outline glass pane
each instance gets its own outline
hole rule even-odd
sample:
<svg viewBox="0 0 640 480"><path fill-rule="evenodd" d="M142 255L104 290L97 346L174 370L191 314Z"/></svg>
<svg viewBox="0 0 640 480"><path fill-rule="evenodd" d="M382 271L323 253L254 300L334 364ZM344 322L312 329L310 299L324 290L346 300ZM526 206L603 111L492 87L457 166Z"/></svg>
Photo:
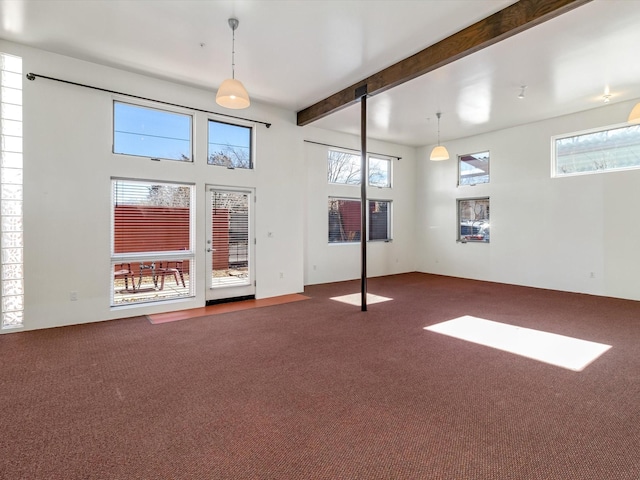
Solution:
<svg viewBox="0 0 640 480"><path fill-rule="evenodd" d="M0 114L3 120L3 122L7 120L22 121L22 108L20 105L16 105L2 102L0 105Z"/></svg>
<svg viewBox="0 0 640 480"><path fill-rule="evenodd" d="M4 312L2 316L2 328L4 329L21 327L23 323L23 311L12 311L10 312Z"/></svg>
<svg viewBox="0 0 640 480"><path fill-rule="evenodd" d="M7 184L0 184L0 199L5 200L21 200L23 193L23 185Z"/></svg>
<svg viewBox="0 0 640 480"><path fill-rule="evenodd" d="M386 201L369 201L369 240L390 240L389 226L390 202Z"/></svg>
<svg viewBox="0 0 640 480"><path fill-rule="evenodd" d="M640 124L612 129L572 136L555 140L555 171L558 176L633 168L640 168Z"/></svg>
<svg viewBox="0 0 640 480"><path fill-rule="evenodd" d="M23 264L23 248L1 248L1 256L2 264Z"/></svg>
<svg viewBox="0 0 640 480"><path fill-rule="evenodd" d="M350 200L333 198L329 198L328 207L328 240L330 243L349 242L360 242L361 218L360 200Z"/></svg>
<svg viewBox="0 0 640 480"><path fill-rule="evenodd" d="M251 135L252 129L249 127L239 126L210 120L208 123L208 164L215 165L224 166L228 168L245 168L249 169L253 168L251 156Z"/></svg>
<svg viewBox="0 0 640 480"><path fill-rule="evenodd" d="M3 120L1 123L0 133L3 135L21 137L22 135L22 122L13 120Z"/></svg>
<svg viewBox="0 0 640 480"><path fill-rule="evenodd" d="M361 184L361 156L339 151L330 150L328 154L328 164L327 177L329 183L357 185Z"/></svg>
<svg viewBox="0 0 640 480"><path fill-rule="evenodd" d="M115 180L113 184L114 218L114 253L155 252L168 251L191 250L191 229L190 222L192 185L166 184L120 180Z"/></svg>
<svg viewBox="0 0 640 480"><path fill-rule="evenodd" d="M459 185L474 185L478 184L489 183L489 151L479 153L462 155L458 157L459 161Z"/></svg>
<svg viewBox="0 0 640 480"><path fill-rule="evenodd" d="M4 232L1 236L1 244L2 248L19 248L23 247L23 232Z"/></svg>
<svg viewBox="0 0 640 480"><path fill-rule="evenodd" d="M2 266L2 280L14 279L18 279L23 278L23 266L20 264L7 264Z"/></svg>
<svg viewBox="0 0 640 480"><path fill-rule="evenodd" d="M0 98L3 103L11 104L16 105L22 105L22 91L18 88L12 88L8 86L2 86L0 89ZM13 75L20 76L17 74L11 74Z"/></svg>
<svg viewBox="0 0 640 480"><path fill-rule="evenodd" d="M458 200L458 209L459 227L458 240L465 242L469 241L482 242L490 242L490 230L489 215L490 211L489 198L480 198L478 199L472 199Z"/></svg>
<svg viewBox="0 0 640 480"><path fill-rule="evenodd" d="M23 279L17 279L15 280L8 280L2 281L2 296L22 295L23 291Z"/></svg>
<svg viewBox="0 0 640 480"><path fill-rule="evenodd" d="M2 232L9 232L22 231L23 227L22 217L2 217L0 221L0 227Z"/></svg>
<svg viewBox="0 0 640 480"><path fill-rule="evenodd" d="M0 69L4 72L2 73L12 72L20 74L22 73L22 59L23 58L7 54L0 54Z"/></svg>
<svg viewBox="0 0 640 480"><path fill-rule="evenodd" d="M15 295L11 296L4 296L2 299L2 312L20 311L24 309L24 299L22 295Z"/></svg>
<svg viewBox="0 0 640 480"><path fill-rule="evenodd" d="M17 216L22 215L22 200L3 200L0 204L0 214L10 216Z"/></svg>
<svg viewBox="0 0 640 480"><path fill-rule="evenodd" d="M22 153L18 152L14 152L2 151L0 154L0 166L3 167L22 169L23 165L23 160Z"/></svg>
<svg viewBox="0 0 640 480"><path fill-rule="evenodd" d="M14 168L0 168L0 179L3 184L9 184L22 185L23 173L22 169Z"/></svg>
<svg viewBox="0 0 640 480"><path fill-rule="evenodd" d="M191 296L191 287L190 283L191 273L190 267L193 263L193 257L184 257L170 260L161 260L120 263L114 262L112 266L113 272L113 305L139 304L157 301L177 299Z"/></svg>
<svg viewBox="0 0 640 480"><path fill-rule="evenodd" d="M391 177L390 173L391 169L391 161L388 159L383 159L371 157L369 159L369 183L371 186L384 187L390 187L391 183L390 181Z"/></svg>
<svg viewBox="0 0 640 480"><path fill-rule="evenodd" d="M249 262L249 194L242 192L220 191L214 191L211 196L212 226L212 267L211 287L225 287L239 285L248 285L250 281Z"/></svg>
<svg viewBox="0 0 640 480"><path fill-rule="evenodd" d="M192 117L188 115L122 103L114 102L114 153L182 161L191 161L191 123Z"/></svg>

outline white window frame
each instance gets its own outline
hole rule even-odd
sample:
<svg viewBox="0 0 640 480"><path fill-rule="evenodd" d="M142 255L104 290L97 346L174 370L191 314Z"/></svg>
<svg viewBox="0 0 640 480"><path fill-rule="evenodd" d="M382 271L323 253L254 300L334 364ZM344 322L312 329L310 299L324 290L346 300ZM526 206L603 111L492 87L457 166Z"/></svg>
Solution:
<svg viewBox="0 0 640 480"><path fill-rule="evenodd" d="M112 108L112 154L119 155L142 158L148 158L152 160L160 160L173 161L187 163L193 163L194 159L194 116L193 112L184 109L172 108L164 106L160 107L155 103L141 101L133 102L117 98L114 98ZM150 155L145 155L121 151L116 153L116 104L126 105L137 108L188 117L189 119L189 157L185 159L161 157L157 157Z"/></svg>
<svg viewBox="0 0 640 480"><path fill-rule="evenodd" d="M490 160L491 156L489 150L479 151L480 152L469 153L458 155L458 186L472 186L490 183ZM486 175L486 181L476 182L463 182L462 170L463 172L462 164L464 163L463 158L483 155L486 154L487 162L487 167L486 174L480 175L478 175L483 177Z"/></svg>
<svg viewBox="0 0 640 480"><path fill-rule="evenodd" d="M256 163L256 141L257 129L255 123L238 121L238 120L231 121L225 118L221 118L214 116L209 116L207 120L207 165L215 167L224 167L229 169L254 170ZM210 122L215 122L241 128L248 128L250 133L249 146L249 167L240 167L232 165L222 165L211 163L209 163L211 138L209 136L209 126Z"/></svg>
<svg viewBox="0 0 640 480"><path fill-rule="evenodd" d="M473 243L490 243L490 197L485 197L461 198L456 199L457 237L457 242L464 243L470 242ZM481 218L473 218L471 219L463 218L462 211L462 202L487 201L487 213ZM463 227L471 228L471 232L463 233Z"/></svg>
<svg viewBox="0 0 640 480"><path fill-rule="evenodd" d="M604 146L600 150L600 155L593 150L593 160L596 167L589 170L569 172L563 172L559 171L558 158L558 142L564 139L581 137L595 134L612 132L623 129L632 129L638 133L638 144L629 147L634 149L634 154L630 157L639 157L635 150L640 153L640 125L632 125L625 123L614 125L554 136L551 137L551 178L557 178L615 172L640 169L640 160L637 165L632 165L617 167L606 167L606 158L602 158L613 149L605 149L606 143L599 143Z"/></svg>
<svg viewBox="0 0 640 480"><path fill-rule="evenodd" d="M188 274L188 292L181 296L174 296L158 295L155 299L148 296L140 300L116 303L115 298L114 275L111 273L110 292L110 304L113 309L134 306L141 306L153 302L173 302L195 296L195 188L195 184L189 183L113 177L110 182L111 190L111 212L110 216L111 226L111 272L114 272L116 265L126 263L139 263L150 264L154 262L189 261L190 270ZM114 188L118 181L144 184L159 185L186 186L190 188L189 235L189 249L172 251L119 253L115 253L115 195Z"/></svg>
<svg viewBox="0 0 640 480"><path fill-rule="evenodd" d="M327 182L331 185L356 186L360 185L362 176L361 167L361 154L349 150L332 147L327 150ZM367 185L371 188L392 188L393 172L393 157L379 154L372 154L368 153L366 166L367 170ZM332 175L335 181L335 172L332 174L329 169L330 165L330 161L332 153L336 153L346 155L353 158L350 164L358 168L353 173L358 176L347 182L332 181ZM371 183L371 171L370 166L372 158L381 161L387 161L389 166L386 185L379 185Z"/></svg>
<svg viewBox="0 0 640 480"><path fill-rule="evenodd" d="M369 207L371 202L384 202L388 204L387 215L387 238L370 240L371 220L370 208L367 209L367 229L366 234L367 242L392 242L392 226L393 204L392 200L384 199L367 199L368 207ZM331 236L329 203L333 201L347 201L357 203L360 208L362 199L358 198L337 196L329 196L327 203L328 210L327 211L327 241L329 245L347 245L360 243L360 237L355 238L349 240L330 241ZM361 226L361 211L359 207L358 211L357 224L361 237L362 234L360 230Z"/></svg>

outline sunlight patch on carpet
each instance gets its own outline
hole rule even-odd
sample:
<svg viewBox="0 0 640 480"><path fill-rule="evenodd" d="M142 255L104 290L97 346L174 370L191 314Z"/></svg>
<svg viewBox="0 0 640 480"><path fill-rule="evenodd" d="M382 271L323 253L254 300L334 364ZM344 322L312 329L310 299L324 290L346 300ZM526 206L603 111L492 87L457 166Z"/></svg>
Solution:
<svg viewBox="0 0 640 480"><path fill-rule="evenodd" d="M467 315L424 328L430 331L516 354L532 359L575 371L581 371L605 352L612 346L555 334L501 323Z"/></svg>
<svg viewBox="0 0 640 480"><path fill-rule="evenodd" d="M361 306L361 293L356 293L352 294L329 298L333 300L341 302L356 306ZM393 300L392 298L385 297L367 293L366 300L367 298L367 305L375 304Z"/></svg>

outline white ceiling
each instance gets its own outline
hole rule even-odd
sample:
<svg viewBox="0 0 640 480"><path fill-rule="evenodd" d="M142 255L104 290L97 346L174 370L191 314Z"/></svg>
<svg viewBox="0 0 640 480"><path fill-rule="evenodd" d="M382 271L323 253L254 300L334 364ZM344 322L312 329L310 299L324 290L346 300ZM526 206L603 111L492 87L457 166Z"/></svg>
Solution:
<svg viewBox="0 0 640 480"><path fill-rule="evenodd" d="M0 0L0 38L90 61L212 90L212 105L201 107L215 109L214 91L231 72L231 31L226 20L233 15L241 22L236 32L236 77L242 81L254 100L297 112L515 2L512 0L223 0ZM602 97L608 90L611 103L640 98L640 63L637 52L640 44L640 0L597 0L368 100L368 137L414 146L436 143L435 111L442 111L441 136L443 141L598 107L606 108ZM359 134L361 109L356 105L314 122L313 126ZM517 98L521 85L527 85L524 101ZM47 75L44 65L37 74Z"/></svg>

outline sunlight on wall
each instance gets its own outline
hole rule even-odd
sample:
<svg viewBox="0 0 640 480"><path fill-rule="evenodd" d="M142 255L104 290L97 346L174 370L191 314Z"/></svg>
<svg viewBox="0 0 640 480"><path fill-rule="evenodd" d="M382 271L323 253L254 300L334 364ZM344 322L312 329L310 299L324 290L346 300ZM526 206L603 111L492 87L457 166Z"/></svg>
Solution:
<svg viewBox="0 0 640 480"><path fill-rule="evenodd" d="M531 329L501 323L470 316L464 316L458 318L424 328L423 329L505 351L574 371L581 371L605 352L611 348L611 346Z"/></svg>
<svg viewBox="0 0 640 480"><path fill-rule="evenodd" d="M22 132L22 58L0 53L0 222L1 264L2 306L1 329L19 328L23 326L24 292L23 267L23 219L22 215L23 183Z"/></svg>

